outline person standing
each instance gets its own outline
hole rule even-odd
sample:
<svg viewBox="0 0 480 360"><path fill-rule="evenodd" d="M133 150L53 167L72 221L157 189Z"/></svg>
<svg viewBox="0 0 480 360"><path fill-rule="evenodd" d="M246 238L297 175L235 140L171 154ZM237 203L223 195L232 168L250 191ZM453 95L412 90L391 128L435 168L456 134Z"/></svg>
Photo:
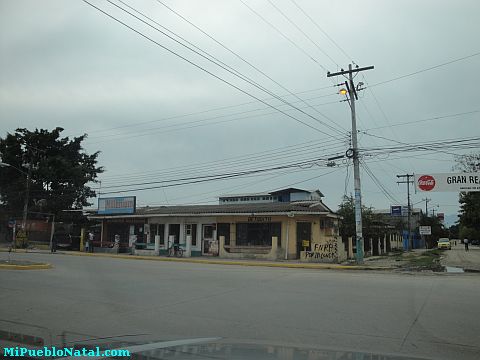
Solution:
<svg viewBox="0 0 480 360"><path fill-rule="evenodd" d="M52 237L52 241L51 250L52 254L54 252L56 252L57 246L57 236L55 233Z"/></svg>
<svg viewBox="0 0 480 360"><path fill-rule="evenodd" d="M468 238L466 238L464 239L465 251L469 251L469 242Z"/></svg>
<svg viewBox="0 0 480 360"><path fill-rule="evenodd" d="M95 237L93 232L91 231L89 231L88 236L88 250L86 251L93 252L93 246L94 246L93 242Z"/></svg>

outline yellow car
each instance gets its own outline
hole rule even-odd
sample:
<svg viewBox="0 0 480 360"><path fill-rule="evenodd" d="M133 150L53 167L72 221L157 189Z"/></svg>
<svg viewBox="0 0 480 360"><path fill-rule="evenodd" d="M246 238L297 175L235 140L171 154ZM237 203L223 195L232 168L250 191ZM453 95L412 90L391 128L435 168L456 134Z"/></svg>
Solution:
<svg viewBox="0 0 480 360"><path fill-rule="evenodd" d="M451 250L451 244L449 239L447 238L440 238L437 243L437 248L440 249L444 249Z"/></svg>

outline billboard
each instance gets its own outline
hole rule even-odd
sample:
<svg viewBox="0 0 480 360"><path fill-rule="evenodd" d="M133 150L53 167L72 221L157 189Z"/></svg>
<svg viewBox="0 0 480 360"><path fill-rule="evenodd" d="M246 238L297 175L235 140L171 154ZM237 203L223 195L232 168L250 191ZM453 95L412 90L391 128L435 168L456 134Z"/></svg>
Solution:
<svg viewBox="0 0 480 360"><path fill-rule="evenodd" d="M129 196L127 197L98 198L98 209L97 213L105 215L112 214L134 214L136 206L136 196Z"/></svg>
<svg viewBox="0 0 480 360"><path fill-rule="evenodd" d="M480 191L480 172L475 173L448 173L426 174L415 174L415 186L418 191L427 192L433 192L437 191L442 192L461 192Z"/></svg>
<svg viewBox="0 0 480 360"><path fill-rule="evenodd" d="M391 208L391 216L402 216L402 206L392 205Z"/></svg>

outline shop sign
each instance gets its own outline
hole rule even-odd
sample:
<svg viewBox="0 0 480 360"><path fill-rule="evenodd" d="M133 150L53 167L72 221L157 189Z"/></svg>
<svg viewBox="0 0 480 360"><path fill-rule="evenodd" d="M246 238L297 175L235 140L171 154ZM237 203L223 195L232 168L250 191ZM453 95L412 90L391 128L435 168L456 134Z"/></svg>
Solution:
<svg viewBox="0 0 480 360"><path fill-rule="evenodd" d="M463 192L480 191L480 172L475 173L449 173L427 174L415 174L415 185L417 190L427 192Z"/></svg>
<svg viewBox="0 0 480 360"><path fill-rule="evenodd" d="M98 214L105 214L103 215L112 214L134 214L136 206L136 196L129 196L127 197L99 198L98 203Z"/></svg>
<svg viewBox="0 0 480 360"><path fill-rule="evenodd" d="M247 221L249 222L262 223L267 223L271 222L271 217L266 217L250 216L252 217L248 217Z"/></svg>

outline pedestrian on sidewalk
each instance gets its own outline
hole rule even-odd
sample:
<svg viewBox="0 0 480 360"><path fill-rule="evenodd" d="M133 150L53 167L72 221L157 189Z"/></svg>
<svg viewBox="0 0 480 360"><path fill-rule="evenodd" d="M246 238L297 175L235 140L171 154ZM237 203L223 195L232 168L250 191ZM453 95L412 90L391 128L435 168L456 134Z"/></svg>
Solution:
<svg viewBox="0 0 480 360"><path fill-rule="evenodd" d="M469 242L468 238L466 238L464 239L465 251L469 251L469 246L468 248Z"/></svg>
<svg viewBox="0 0 480 360"><path fill-rule="evenodd" d="M52 237L51 252L56 252L57 248L57 236L55 233Z"/></svg>

